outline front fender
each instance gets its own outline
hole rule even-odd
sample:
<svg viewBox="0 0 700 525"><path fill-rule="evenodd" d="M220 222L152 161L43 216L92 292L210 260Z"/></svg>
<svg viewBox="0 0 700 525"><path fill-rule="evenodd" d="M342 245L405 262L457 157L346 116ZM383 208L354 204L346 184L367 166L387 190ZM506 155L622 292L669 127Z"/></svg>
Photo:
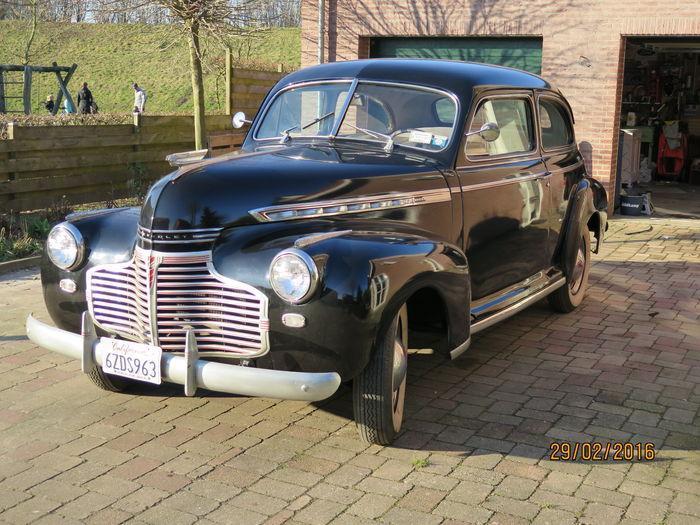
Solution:
<svg viewBox="0 0 700 525"><path fill-rule="evenodd" d="M316 223L305 223L303 228L286 225L274 224L237 228L220 240L213 252L213 262L218 272L256 287L269 296L270 351L267 357L274 368L312 372L337 371L345 381L355 377L367 364L379 330L395 315L402 304L416 291L425 287L431 287L440 294L447 306L450 341L456 346L468 337L468 309L469 287L468 268L464 254L457 248L442 240L429 238L425 232L398 228L391 231L377 229L366 223L337 224L320 221ZM319 269L320 283L314 295L304 304L292 305L280 300L270 286L267 275L270 262L279 251L292 246L300 238L308 239L314 232L325 233L333 229L345 231L341 235L312 242L301 248L313 258ZM305 316L306 324L303 328L289 328L280 321L284 313L296 313Z"/></svg>
<svg viewBox="0 0 700 525"><path fill-rule="evenodd" d="M96 265L128 261L133 251L136 236L139 213L138 208L118 208L70 215L66 218L82 233L86 247L85 261L73 271L61 270L52 263L44 251L41 264L41 276L44 298L47 309L56 326L74 332L80 332L82 314L87 308L85 293L85 279L87 270ZM60 279L73 279L78 286L74 293L65 292L59 288Z"/></svg>

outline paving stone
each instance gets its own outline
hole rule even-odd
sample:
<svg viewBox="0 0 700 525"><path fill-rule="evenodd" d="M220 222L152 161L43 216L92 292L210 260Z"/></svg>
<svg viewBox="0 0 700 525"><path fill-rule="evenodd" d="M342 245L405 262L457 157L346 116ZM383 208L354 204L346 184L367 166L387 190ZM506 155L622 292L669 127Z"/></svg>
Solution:
<svg viewBox="0 0 700 525"><path fill-rule="evenodd" d="M397 500L391 497L379 494L366 494L347 509L349 513L362 517L373 519L377 518L383 514L394 505Z"/></svg>
<svg viewBox="0 0 700 525"><path fill-rule="evenodd" d="M678 493L673 501L671 505L671 509L673 512L690 515L700 518L700 496L690 494Z"/></svg>
<svg viewBox="0 0 700 525"><path fill-rule="evenodd" d="M147 510L136 518L143 521L155 525L166 523L174 525L187 525L195 523L197 520L197 516L159 504Z"/></svg>
<svg viewBox="0 0 700 525"><path fill-rule="evenodd" d="M586 506L583 519L581 521L584 523L616 523L620 520L623 510L617 507L600 503L592 502Z"/></svg>
<svg viewBox="0 0 700 525"><path fill-rule="evenodd" d="M462 522L467 518L472 523L486 523L492 515L493 512L480 506L476 506L468 505L454 501L444 500L433 511L434 514Z"/></svg>
<svg viewBox="0 0 700 525"><path fill-rule="evenodd" d="M612 470L607 468L597 467L598 468L593 468L583 481L584 484L611 490L615 490L622 482L624 478L624 473Z"/></svg>
<svg viewBox="0 0 700 525"><path fill-rule="evenodd" d="M323 499L346 505L349 505L353 503L363 496L363 492L359 490L345 488L335 485L324 483L320 483L307 492L312 498Z"/></svg>
<svg viewBox="0 0 700 525"><path fill-rule="evenodd" d="M536 505L531 503L497 495L492 495L484 502L483 506L493 511L512 515L529 520L533 519L539 511L539 507Z"/></svg>
<svg viewBox="0 0 700 525"><path fill-rule="evenodd" d="M294 518L297 522L313 525L324 525L332 520L346 508L345 505L327 500L315 500L296 514Z"/></svg>
<svg viewBox="0 0 700 525"><path fill-rule="evenodd" d="M507 476L495 489L493 493L500 496L521 500L527 500L537 487L537 483L535 481L515 476Z"/></svg>
<svg viewBox="0 0 700 525"><path fill-rule="evenodd" d="M546 479L541 483L540 487L545 490L570 495L574 493L583 481L583 477L575 475L554 471L549 473Z"/></svg>
<svg viewBox="0 0 700 525"><path fill-rule="evenodd" d="M668 505L661 503L657 501L643 498L635 497L630 504L625 513L626 518L655 523L659 523L663 522L666 513L668 509Z"/></svg>
<svg viewBox="0 0 700 525"><path fill-rule="evenodd" d="M394 507L387 512L382 518L382 522L394 525L412 525L416 524L437 525L442 521L441 517L412 510L398 507Z"/></svg>
<svg viewBox="0 0 700 525"><path fill-rule="evenodd" d="M532 522L533 525L560 525L575 524L577 520L575 515L569 512L563 510L551 509L546 508L541 510L537 517Z"/></svg>
<svg viewBox="0 0 700 525"><path fill-rule="evenodd" d="M625 480L619 487L620 492L632 495L651 499L663 502L668 503L673 499L674 491L660 487L628 480Z"/></svg>
<svg viewBox="0 0 700 525"><path fill-rule="evenodd" d="M531 496L530 501L538 504L544 507L548 507L565 510L578 515L583 509L587 503L584 499L572 496L569 496L545 490L540 488Z"/></svg>
<svg viewBox="0 0 700 525"><path fill-rule="evenodd" d="M206 516L206 518L214 522L226 525L233 524L258 525L264 522L268 519L267 515L257 512L235 506L228 503L225 503L217 509Z"/></svg>

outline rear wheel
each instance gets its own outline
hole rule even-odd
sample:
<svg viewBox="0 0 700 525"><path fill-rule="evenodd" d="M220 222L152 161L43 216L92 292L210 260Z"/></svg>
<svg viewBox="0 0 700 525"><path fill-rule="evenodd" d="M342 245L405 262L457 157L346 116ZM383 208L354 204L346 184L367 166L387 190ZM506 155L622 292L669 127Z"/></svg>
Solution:
<svg viewBox="0 0 700 525"><path fill-rule="evenodd" d="M583 299L587 288L591 257L590 236L588 230L585 230L581 236L577 250L575 263L570 275L566 276L566 284L548 296L550 306L557 312L567 313L572 311L579 306Z"/></svg>
<svg viewBox="0 0 700 525"><path fill-rule="evenodd" d="M103 390L113 392L123 392L129 386L129 381L109 374L105 374L102 369L97 366L87 374L91 381L97 386Z"/></svg>
<svg viewBox="0 0 700 525"><path fill-rule="evenodd" d="M400 430L403 418L407 370L407 338L408 330L406 305L404 305L379 340L367 366L353 382L353 402L354 414L359 433L363 440L369 443L385 445L391 443Z"/></svg>

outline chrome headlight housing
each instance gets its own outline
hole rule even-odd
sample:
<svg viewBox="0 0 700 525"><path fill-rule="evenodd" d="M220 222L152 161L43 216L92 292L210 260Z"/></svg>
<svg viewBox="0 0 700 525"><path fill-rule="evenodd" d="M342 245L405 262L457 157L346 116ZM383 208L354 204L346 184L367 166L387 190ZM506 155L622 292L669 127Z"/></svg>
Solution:
<svg viewBox="0 0 700 525"><path fill-rule="evenodd" d="M303 302L311 296L317 287L319 278L318 270L314 260L306 253L294 247L281 252L274 257L269 269L269 280L272 287L278 296L289 303L298 304Z"/></svg>
<svg viewBox="0 0 700 525"><path fill-rule="evenodd" d="M68 222L62 222L55 226L49 233L46 243L46 251L51 261L58 267L64 270L72 270L82 263L85 251L85 247L84 240L79 230L72 224Z"/></svg>

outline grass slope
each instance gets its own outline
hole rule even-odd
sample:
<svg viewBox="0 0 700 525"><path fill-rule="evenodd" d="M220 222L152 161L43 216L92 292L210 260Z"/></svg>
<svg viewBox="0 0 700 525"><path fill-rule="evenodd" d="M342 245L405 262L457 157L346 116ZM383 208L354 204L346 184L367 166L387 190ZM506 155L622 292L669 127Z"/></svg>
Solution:
<svg viewBox="0 0 700 525"><path fill-rule="evenodd" d="M133 91L129 85L136 80L148 93L147 112L152 113L189 112L192 108L188 47L178 27L128 24L77 24L41 23L32 50L31 65L50 65L54 60L61 65L79 64L69 88L74 97L83 81L88 83L101 112L130 112L133 107ZM233 41L234 63L244 67L275 68L281 63L287 69L298 68L300 60L300 32L297 27L271 30L249 38L238 38ZM220 113L225 109L224 49L219 43L205 42L205 88L207 112ZM27 22L0 21L0 63L20 64L28 32ZM57 90L56 79L49 74L35 74L33 80L32 99L35 113L44 113L41 103L49 93L55 94ZM21 85L8 86L7 95L21 95ZM11 101L12 109L20 109L21 99ZM11 73L13 80L21 80L21 73Z"/></svg>

